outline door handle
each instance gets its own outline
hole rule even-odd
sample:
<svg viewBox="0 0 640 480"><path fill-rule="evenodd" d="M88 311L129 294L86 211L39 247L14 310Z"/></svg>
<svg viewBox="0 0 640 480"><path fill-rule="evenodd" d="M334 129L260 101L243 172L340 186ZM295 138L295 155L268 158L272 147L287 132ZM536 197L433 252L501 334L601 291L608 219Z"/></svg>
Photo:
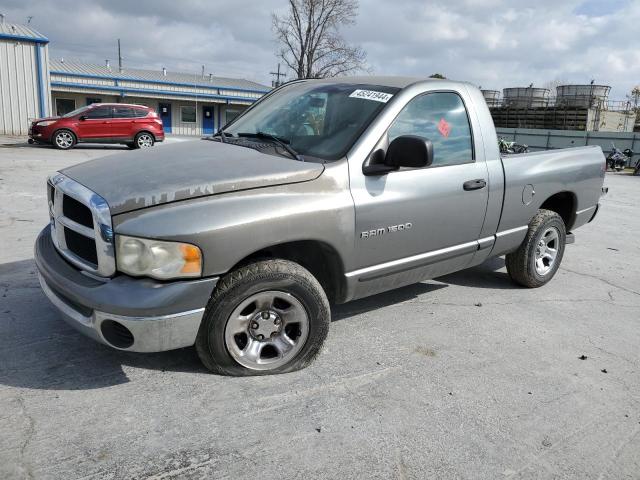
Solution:
<svg viewBox="0 0 640 480"><path fill-rule="evenodd" d="M466 192L467 191L475 190L484 188L486 185L486 181L483 179L473 179L475 180L470 180L463 183L463 188Z"/></svg>

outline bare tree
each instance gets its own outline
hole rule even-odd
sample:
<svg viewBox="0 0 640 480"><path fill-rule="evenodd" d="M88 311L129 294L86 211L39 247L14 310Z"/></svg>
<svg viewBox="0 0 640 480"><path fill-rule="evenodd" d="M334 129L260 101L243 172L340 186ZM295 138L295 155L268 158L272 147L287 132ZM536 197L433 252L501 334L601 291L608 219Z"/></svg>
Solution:
<svg viewBox="0 0 640 480"><path fill-rule="evenodd" d="M550 98L553 104L557 96L557 87L564 85L568 85L570 82L567 80L562 78L556 77L555 79L548 81L542 85L542 88L546 88L546 89L550 90Z"/></svg>
<svg viewBox="0 0 640 480"><path fill-rule="evenodd" d="M354 24L357 16L358 0L289 0L289 11L281 16L272 14L273 29L280 46L278 55L290 69L294 71L298 78L322 78L351 73L365 69L366 54L360 47L348 45L340 34L339 28L346 25Z"/></svg>

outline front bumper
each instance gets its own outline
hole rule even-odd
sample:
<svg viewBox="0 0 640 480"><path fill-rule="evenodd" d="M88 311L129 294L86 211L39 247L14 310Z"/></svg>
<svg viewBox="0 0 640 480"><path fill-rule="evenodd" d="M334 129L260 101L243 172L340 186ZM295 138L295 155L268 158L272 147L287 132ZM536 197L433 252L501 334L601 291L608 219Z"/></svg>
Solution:
<svg viewBox="0 0 640 480"><path fill-rule="evenodd" d="M52 244L49 226L40 233L35 246L35 260L43 292L71 326L100 343L122 350L141 352L158 352L194 345L206 304L219 278L210 278L187 281L160 282L145 278L136 279L125 275L118 275L112 278L101 279L83 274L64 260Z"/></svg>
<svg viewBox="0 0 640 480"><path fill-rule="evenodd" d="M44 127L30 126L28 133L28 137L36 142L41 143L50 143L51 139L51 130Z"/></svg>

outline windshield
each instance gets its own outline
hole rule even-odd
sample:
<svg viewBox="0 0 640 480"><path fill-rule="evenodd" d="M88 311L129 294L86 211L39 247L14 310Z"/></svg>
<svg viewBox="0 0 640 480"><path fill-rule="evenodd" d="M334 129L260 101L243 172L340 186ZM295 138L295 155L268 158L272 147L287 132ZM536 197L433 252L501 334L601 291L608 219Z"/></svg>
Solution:
<svg viewBox="0 0 640 480"><path fill-rule="evenodd" d="M64 115L63 114L63 118L69 118L79 114L89 109L89 106L85 106L74 110Z"/></svg>
<svg viewBox="0 0 640 480"><path fill-rule="evenodd" d="M272 135L285 142L300 155L332 160L343 157L364 130L399 89L377 85L305 82L291 84L264 99L224 129L224 134L230 136L253 134Z"/></svg>

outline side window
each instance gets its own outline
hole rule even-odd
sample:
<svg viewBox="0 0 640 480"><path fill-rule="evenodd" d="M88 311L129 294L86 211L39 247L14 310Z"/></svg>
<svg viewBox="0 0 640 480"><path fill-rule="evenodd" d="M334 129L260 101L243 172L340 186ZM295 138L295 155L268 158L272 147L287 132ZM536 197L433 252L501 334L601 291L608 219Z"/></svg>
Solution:
<svg viewBox="0 0 640 480"><path fill-rule="evenodd" d="M111 107L107 106L102 106L89 110L86 114L86 118L92 119L111 118Z"/></svg>
<svg viewBox="0 0 640 480"><path fill-rule="evenodd" d="M416 135L429 139L433 143L434 155L433 166L453 165L473 162L472 143L471 132L467 112L461 98L456 93L442 92L422 95L411 100L400 113L388 130L389 142L400 135Z"/></svg>
<svg viewBox="0 0 640 480"><path fill-rule="evenodd" d="M139 108L134 108L133 111L133 116L137 118L139 118L146 117L149 112L150 111Z"/></svg>
<svg viewBox="0 0 640 480"><path fill-rule="evenodd" d="M129 107L121 107L117 106L115 107L114 108L114 115L113 113L114 118L130 118L134 117L134 112L133 108Z"/></svg>

